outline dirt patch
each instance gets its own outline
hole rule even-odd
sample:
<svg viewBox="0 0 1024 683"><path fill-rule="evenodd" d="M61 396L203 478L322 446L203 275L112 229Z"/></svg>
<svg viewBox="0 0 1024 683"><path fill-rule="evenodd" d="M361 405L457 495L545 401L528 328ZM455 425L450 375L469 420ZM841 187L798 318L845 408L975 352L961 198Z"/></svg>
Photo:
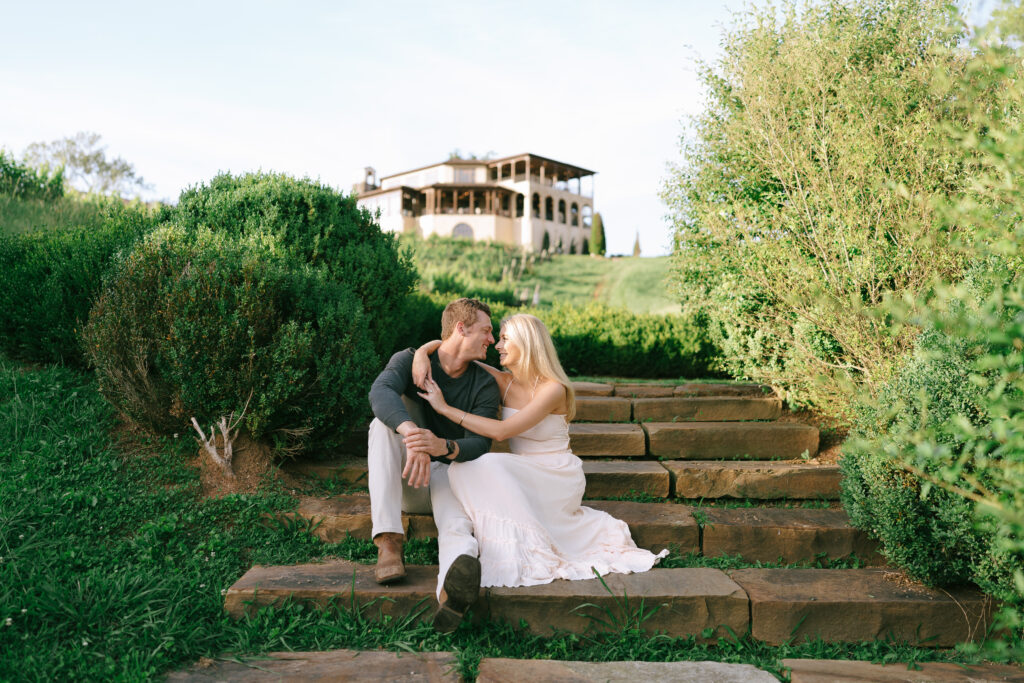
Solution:
<svg viewBox="0 0 1024 683"><path fill-rule="evenodd" d="M848 434L848 428L831 418L825 417L811 411L803 410L798 412L784 411L777 421L784 423L797 423L810 425L816 427L819 431L819 447L818 454L807 462L813 464L829 465L838 463L841 455L841 447Z"/></svg>
<svg viewBox="0 0 1024 683"><path fill-rule="evenodd" d="M204 497L218 497L238 493L253 493L274 481L278 481L288 487L293 487L297 484L293 477L285 473L277 466L272 447L265 443L255 441L243 432L235 438L232 447L231 475L214 462L208 453L200 449L195 459L200 472L200 480ZM219 434L215 439L218 452L223 453L223 440Z"/></svg>

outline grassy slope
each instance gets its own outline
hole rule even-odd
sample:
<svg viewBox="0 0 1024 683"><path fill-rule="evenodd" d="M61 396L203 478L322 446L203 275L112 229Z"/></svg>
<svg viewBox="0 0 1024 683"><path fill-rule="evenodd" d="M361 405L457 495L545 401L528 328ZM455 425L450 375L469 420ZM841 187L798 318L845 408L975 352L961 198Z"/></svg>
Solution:
<svg viewBox="0 0 1024 683"><path fill-rule="evenodd" d="M504 624L464 625L452 635L441 635L411 620L369 620L357 613L308 610L292 604L235 622L223 615L221 592L254 563L292 564L329 556L371 562L375 554L370 542L321 543L298 524L270 524L263 516L294 507L293 492L272 488L259 493L206 500L200 498L197 473L185 463L196 448L190 439L114 438L123 433L90 376L54 367L31 369L0 359L0 680L143 680L206 656L344 648L457 652L462 676L473 677L480 657L524 657L597 661L632 660L656 661L707 660L750 663L781 675L781 659L789 657L870 659L876 661L925 661L963 658L952 651L921 650L880 642L852 645L805 644L770 648L745 636L702 646L687 638L648 637L639 632L635 612L612 632L587 635L557 634L544 638L517 633ZM436 544L413 542L406 558L412 563L436 561ZM703 558L669 557L666 564L675 566L707 563Z"/></svg>
<svg viewBox="0 0 1024 683"><path fill-rule="evenodd" d="M639 313L678 313L681 305L669 296L665 282L669 273L670 257L608 259L574 255L554 256L550 261L536 265L534 275L524 278L520 287L541 284L541 304L557 301L582 305L596 300Z"/></svg>

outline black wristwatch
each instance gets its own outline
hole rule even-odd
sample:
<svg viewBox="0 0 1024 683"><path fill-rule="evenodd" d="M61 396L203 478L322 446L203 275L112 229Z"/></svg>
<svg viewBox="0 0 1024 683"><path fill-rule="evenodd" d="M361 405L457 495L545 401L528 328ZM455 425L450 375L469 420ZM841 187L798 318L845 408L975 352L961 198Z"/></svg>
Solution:
<svg viewBox="0 0 1024 683"><path fill-rule="evenodd" d="M445 457L449 456L455 453L456 447L456 442L450 438L445 440L447 450L445 454Z"/></svg>

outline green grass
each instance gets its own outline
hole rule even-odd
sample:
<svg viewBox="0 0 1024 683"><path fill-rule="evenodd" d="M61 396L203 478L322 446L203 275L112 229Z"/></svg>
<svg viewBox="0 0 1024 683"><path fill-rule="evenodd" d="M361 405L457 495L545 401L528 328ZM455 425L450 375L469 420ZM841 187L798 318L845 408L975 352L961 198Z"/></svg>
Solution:
<svg viewBox="0 0 1024 683"><path fill-rule="evenodd" d="M334 556L369 563L374 557L373 545L359 540L327 545L313 537L302 523L269 521L267 515L294 509L296 499L268 481L265 491L213 500L200 498L197 471L187 464L196 447L190 439L158 439L124 433L88 375L57 367L28 368L0 359L0 680L146 680L206 657L342 648L456 652L461 674L472 678L482 657L552 658L597 661L633 660L652 661L709 660L750 663L782 676L782 657L844 658L902 662L965 659L963 652L921 649L885 642L845 645L818 643L770 647L743 635L710 643L641 633L639 619L618 620L617 632L531 636L499 623L465 624L452 635L440 635L412 619L381 619L372 607L362 613L310 609L294 604L265 609L235 622L222 612L222 592L253 564L294 564ZM435 541L410 542L411 562L431 562L436 555ZM702 563L704 558L676 558L677 562Z"/></svg>
<svg viewBox="0 0 1024 683"><path fill-rule="evenodd" d="M669 296L666 282L670 268L670 257L644 258L627 257L610 259L576 255L552 256L550 261L535 263L532 274L524 276L519 286L531 288L540 283L541 306L557 302L581 306L594 301L598 301L637 313L680 313L680 303Z"/></svg>
<svg viewBox="0 0 1024 683"><path fill-rule="evenodd" d="M66 196L54 201L26 200L0 194L0 235L21 233L58 227L79 225L86 226L97 225L104 219L104 202L114 200L100 199L87 200L72 196Z"/></svg>

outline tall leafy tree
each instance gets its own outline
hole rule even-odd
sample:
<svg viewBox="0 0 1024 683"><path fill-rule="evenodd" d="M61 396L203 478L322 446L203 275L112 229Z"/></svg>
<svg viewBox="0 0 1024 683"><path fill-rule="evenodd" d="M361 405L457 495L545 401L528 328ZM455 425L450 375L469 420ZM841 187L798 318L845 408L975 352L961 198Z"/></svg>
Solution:
<svg viewBox="0 0 1024 683"><path fill-rule="evenodd" d="M590 249L591 253L604 256L606 252L606 244L604 227L603 223L603 219L599 211L593 215L591 228Z"/></svg>
<svg viewBox="0 0 1024 683"><path fill-rule="evenodd" d="M24 162L28 165L53 169L63 169L63 177L66 185L78 190L91 193L123 195L143 190L149 187L131 163L120 157L108 158L105 146L101 145L101 135L90 132L79 132L74 135L49 142L36 142L29 145L24 152Z"/></svg>

